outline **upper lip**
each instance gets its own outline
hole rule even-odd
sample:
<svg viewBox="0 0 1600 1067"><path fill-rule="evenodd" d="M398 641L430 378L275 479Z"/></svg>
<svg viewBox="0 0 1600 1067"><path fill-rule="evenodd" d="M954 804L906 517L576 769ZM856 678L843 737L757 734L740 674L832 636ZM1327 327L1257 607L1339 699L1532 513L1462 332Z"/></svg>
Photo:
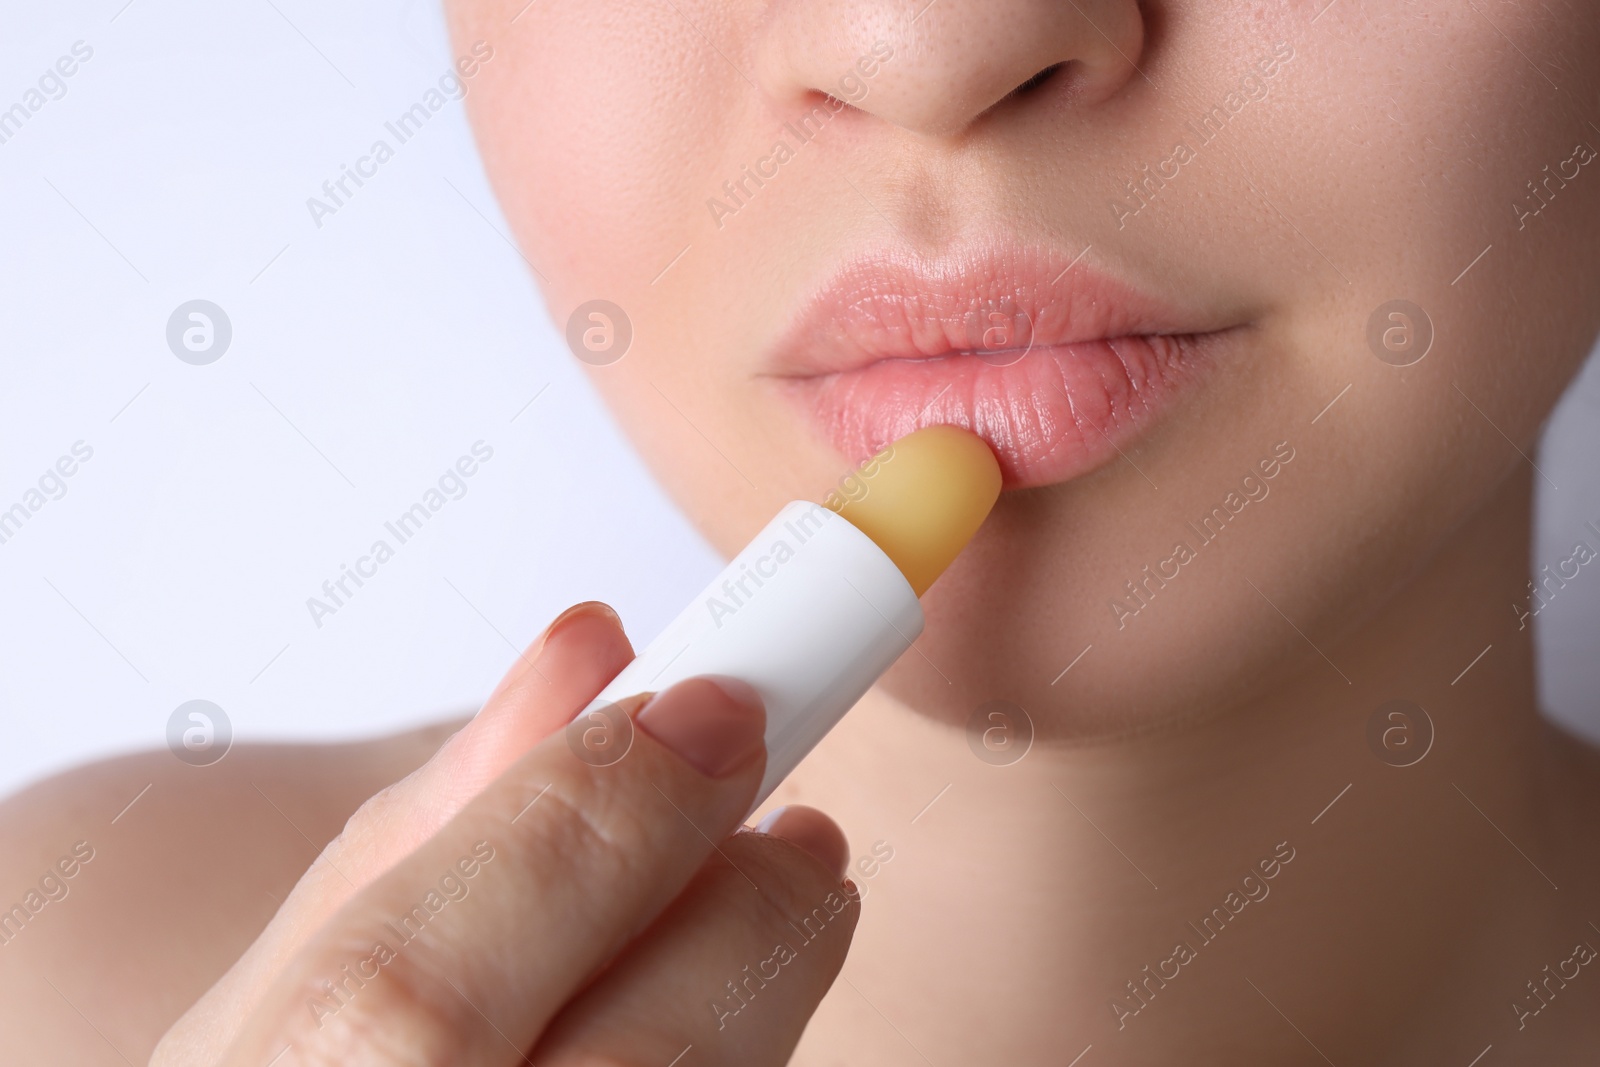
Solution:
<svg viewBox="0 0 1600 1067"><path fill-rule="evenodd" d="M1073 257L1049 248L1000 247L963 250L936 258L887 253L869 255L847 263L804 302L768 355L765 370L775 377L809 378L853 370L887 359L932 359L1004 346L1007 322L1016 347L1062 346L1139 335L1180 335L1210 332L1228 325L1160 298L1093 265L1092 249Z"/></svg>

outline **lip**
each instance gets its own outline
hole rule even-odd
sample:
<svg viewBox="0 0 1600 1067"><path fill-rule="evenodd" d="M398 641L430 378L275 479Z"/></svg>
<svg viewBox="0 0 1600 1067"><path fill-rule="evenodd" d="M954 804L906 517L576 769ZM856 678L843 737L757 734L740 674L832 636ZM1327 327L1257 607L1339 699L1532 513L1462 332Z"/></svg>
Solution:
<svg viewBox="0 0 1600 1067"><path fill-rule="evenodd" d="M1165 301L1090 264L1091 256L1067 257L1048 249L974 249L933 259L904 255L870 255L847 264L808 299L768 355L764 368L850 462L860 462L891 441L926 425L953 424L975 431L996 450L1008 489L1054 484L1083 475L1125 452L1198 378L1216 339L1236 324Z"/></svg>

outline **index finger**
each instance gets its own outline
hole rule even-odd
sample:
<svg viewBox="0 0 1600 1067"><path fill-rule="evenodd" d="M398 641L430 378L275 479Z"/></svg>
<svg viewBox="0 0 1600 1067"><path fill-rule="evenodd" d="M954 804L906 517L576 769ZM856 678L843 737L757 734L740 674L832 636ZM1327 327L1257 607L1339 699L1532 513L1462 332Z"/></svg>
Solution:
<svg viewBox="0 0 1600 1067"><path fill-rule="evenodd" d="M588 601L563 611L513 666L479 713L455 734L423 766L362 804L338 837L324 848L263 932L227 973L168 1031L157 1051L157 1061L164 1063L174 1047L214 1060L235 1041L240 1026L283 966L294 957L309 936L354 895L446 825L469 800L581 708L633 657L614 610L603 604Z"/></svg>
<svg viewBox="0 0 1600 1067"><path fill-rule="evenodd" d="M722 837L739 825L765 770L764 713L753 688L730 679L689 679L649 699L632 697L624 709L637 726L625 756L605 766L583 759L564 733L546 739L461 810L440 833L347 903L306 945L270 990L225 1062L256 1065L292 1049L303 1062L345 1062L389 1050L406 1063L515 1063L575 991L621 950L680 893Z"/></svg>

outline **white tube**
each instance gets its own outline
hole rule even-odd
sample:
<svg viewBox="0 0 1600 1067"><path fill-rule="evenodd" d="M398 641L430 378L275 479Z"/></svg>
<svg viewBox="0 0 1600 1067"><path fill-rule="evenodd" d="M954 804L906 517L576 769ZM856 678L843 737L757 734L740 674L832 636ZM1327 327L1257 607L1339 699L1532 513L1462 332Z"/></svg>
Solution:
<svg viewBox="0 0 1600 1067"><path fill-rule="evenodd" d="M787 505L730 563L718 577L578 715L578 719L630 695L658 691L689 677L708 674L736 677L754 686L765 701L767 766L752 812L923 631L924 615L911 585L885 553L850 522L818 504L798 500Z"/></svg>

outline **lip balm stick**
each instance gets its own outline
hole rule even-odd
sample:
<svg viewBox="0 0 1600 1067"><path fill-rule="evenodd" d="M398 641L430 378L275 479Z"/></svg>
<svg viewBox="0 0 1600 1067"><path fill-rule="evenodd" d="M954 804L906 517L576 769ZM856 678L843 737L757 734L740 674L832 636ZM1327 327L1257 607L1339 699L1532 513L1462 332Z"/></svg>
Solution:
<svg viewBox="0 0 1600 1067"><path fill-rule="evenodd" d="M754 686L766 702L768 763L752 812L923 631L924 616L918 600L972 538L998 498L1002 477L994 455L980 438L957 427L933 425L899 439L843 479L823 504L792 501L746 546L689 606L576 717L603 726L615 725L605 710L627 696L660 690L686 678L707 674L736 677Z"/></svg>

